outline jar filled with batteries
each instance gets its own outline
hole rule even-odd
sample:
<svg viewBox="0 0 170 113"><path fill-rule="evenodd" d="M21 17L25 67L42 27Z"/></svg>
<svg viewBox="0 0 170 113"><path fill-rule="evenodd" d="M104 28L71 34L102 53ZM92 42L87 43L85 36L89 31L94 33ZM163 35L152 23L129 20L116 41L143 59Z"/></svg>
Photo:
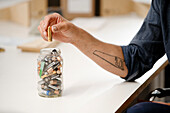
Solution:
<svg viewBox="0 0 170 113"><path fill-rule="evenodd" d="M50 98L61 96L63 88L63 79L62 72L63 64L63 60L61 56L61 51L59 49L53 48L45 48L47 49L42 49L40 52L37 63L38 63L37 69L40 80L38 82L38 92L40 96Z"/></svg>

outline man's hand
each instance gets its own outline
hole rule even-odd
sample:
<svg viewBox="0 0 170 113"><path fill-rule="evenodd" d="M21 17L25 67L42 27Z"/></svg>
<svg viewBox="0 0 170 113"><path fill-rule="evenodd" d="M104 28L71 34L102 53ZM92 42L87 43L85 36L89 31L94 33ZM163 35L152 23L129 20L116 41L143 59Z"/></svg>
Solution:
<svg viewBox="0 0 170 113"><path fill-rule="evenodd" d="M76 39L80 33L79 33L81 29L77 27L67 20L57 13L53 13L55 14L48 15L43 18L45 19L41 21L39 26L38 27L39 32L40 30L41 35L43 38L43 39L47 41L48 34L47 30L49 25L50 27L51 25L52 31L52 38L59 41L67 43L73 43Z"/></svg>
<svg viewBox="0 0 170 113"><path fill-rule="evenodd" d="M72 23L65 19L63 17L56 13L55 13L45 17L44 20L41 21L39 26L38 28L42 36L46 41L48 36L47 31L48 26L52 26L52 38L59 41L73 44L75 46L86 55L99 65L106 70L110 72L118 75L122 77L124 77L126 76L128 71L124 61L124 58L122 50L120 46L118 46L110 44L105 43L98 40L84 30L72 24Z"/></svg>

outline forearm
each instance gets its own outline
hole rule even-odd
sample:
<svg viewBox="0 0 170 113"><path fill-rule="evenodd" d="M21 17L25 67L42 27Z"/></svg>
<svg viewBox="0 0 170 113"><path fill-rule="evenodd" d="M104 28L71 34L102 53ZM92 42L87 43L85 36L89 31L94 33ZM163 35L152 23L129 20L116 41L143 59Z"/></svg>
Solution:
<svg viewBox="0 0 170 113"><path fill-rule="evenodd" d="M58 14L56 13L44 17L46 18L40 22L40 26L38 28L39 32L40 30L41 36L45 39L43 40L47 40L47 28L50 24L52 27L52 35L53 39L58 40L62 42L68 43L72 43L75 46L86 55L103 68L108 71L115 74L120 76L121 77L125 77L127 74L127 68L124 61L124 58L121 47L119 46L108 44L100 41L96 39L88 33L87 32L71 23Z"/></svg>
<svg viewBox="0 0 170 113"><path fill-rule="evenodd" d="M115 74L121 76L119 77L124 77L126 76L128 71L124 61L124 58L121 47L119 46L114 45L105 43L100 41L96 39L84 30L80 29L79 34L75 39L77 39L71 43L75 46L86 55L103 68L108 71Z"/></svg>

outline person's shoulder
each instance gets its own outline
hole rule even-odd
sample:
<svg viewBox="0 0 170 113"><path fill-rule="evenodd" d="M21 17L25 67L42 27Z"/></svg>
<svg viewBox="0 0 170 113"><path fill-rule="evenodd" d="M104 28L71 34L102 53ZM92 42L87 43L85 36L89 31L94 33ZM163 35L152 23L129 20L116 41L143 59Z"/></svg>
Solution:
<svg viewBox="0 0 170 113"><path fill-rule="evenodd" d="M156 6L154 7L159 7L161 3L162 0L152 0L152 5Z"/></svg>
<svg viewBox="0 0 170 113"><path fill-rule="evenodd" d="M168 0L152 0L152 2L151 7L158 13L159 13L161 8L163 4L165 4L166 1L170 1Z"/></svg>

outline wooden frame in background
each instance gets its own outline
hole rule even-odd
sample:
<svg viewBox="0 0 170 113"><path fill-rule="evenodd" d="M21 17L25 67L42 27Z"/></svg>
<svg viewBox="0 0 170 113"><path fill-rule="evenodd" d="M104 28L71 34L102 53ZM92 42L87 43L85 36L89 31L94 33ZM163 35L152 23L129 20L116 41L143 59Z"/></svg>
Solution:
<svg viewBox="0 0 170 113"><path fill-rule="evenodd" d="M30 5L30 1L27 0L23 1L25 0L21 1L21 0L19 1L15 1L11 4L10 5L9 1L2 1L1 0L2 4L0 8L0 20L12 21L19 24L29 27L30 25L31 16Z"/></svg>
<svg viewBox="0 0 170 113"><path fill-rule="evenodd" d="M133 1L131 0L100 0L100 15L103 16L109 16L118 15L127 14L133 11Z"/></svg>
<svg viewBox="0 0 170 113"><path fill-rule="evenodd" d="M149 10L150 6L150 4L143 3L132 1L134 0L100 0L100 15L103 16L107 16L122 15L127 14L133 12L134 12L138 15L142 17L146 17L147 14Z"/></svg>
<svg viewBox="0 0 170 113"><path fill-rule="evenodd" d="M63 15L65 18L70 20L76 17L91 17L95 15L95 0L91 0L92 7L91 8L91 12L85 13L70 13L68 10L68 0L61 0L61 6ZM81 1L85 1L87 0L83 0ZM80 5L82 5L81 3Z"/></svg>

